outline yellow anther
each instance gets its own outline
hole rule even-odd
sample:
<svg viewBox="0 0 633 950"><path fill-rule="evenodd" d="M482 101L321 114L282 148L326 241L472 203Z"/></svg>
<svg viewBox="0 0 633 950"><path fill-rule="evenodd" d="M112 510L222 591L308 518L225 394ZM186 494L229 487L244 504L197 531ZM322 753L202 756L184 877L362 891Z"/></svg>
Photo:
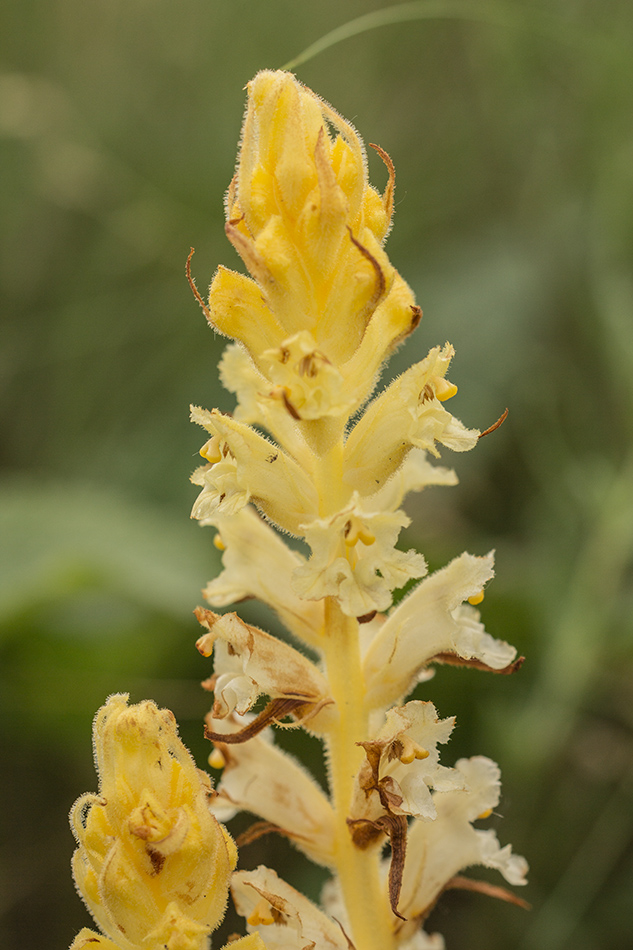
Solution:
<svg viewBox="0 0 633 950"><path fill-rule="evenodd" d="M474 606L479 604L483 601L484 597L484 593L483 589L476 594L469 597L467 602Z"/></svg>
<svg viewBox="0 0 633 950"><path fill-rule="evenodd" d="M445 401L451 398L456 394L458 390L457 386L442 377L439 377L434 380L435 395L439 401Z"/></svg>
<svg viewBox="0 0 633 950"><path fill-rule="evenodd" d="M352 547L359 541L368 546L376 542L375 536L369 532L361 520L357 516L352 516L346 524L344 533L345 539L345 543L348 547Z"/></svg>
<svg viewBox="0 0 633 950"><path fill-rule="evenodd" d="M402 750L398 757L401 762L406 765L410 764L415 760L422 760L428 757L430 753L409 737L405 736L400 739Z"/></svg>
<svg viewBox="0 0 633 950"><path fill-rule="evenodd" d="M209 462L214 463L221 461L222 455L218 436L214 436L206 442L199 451L200 456Z"/></svg>
<svg viewBox="0 0 633 950"><path fill-rule="evenodd" d="M208 761L210 766L215 769L220 769L224 768L226 764L226 760L223 754L220 749L214 748L209 757Z"/></svg>
<svg viewBox="0 0 633 950"><path fill-rule="evenodd" d="M274 918L272 914L272 909L268 901L263 898L262 897L256 905L251 914L247 919L247 923L252 926L260 925L269 925L274 923Z"/></svg>
<svg viewBox="0 0 633 950"><path fill-rule="evenodd" d="M213 543L216 548L220 551L225 551L226 547L219 533L216 533L213 539Z"/></svg>
<svg viewBox="0 0 633 950"><path fill-rule="evenodd" d="M486 810L477 816L477 820L485 819L491 816L493 812L491 808Z"/></svg>

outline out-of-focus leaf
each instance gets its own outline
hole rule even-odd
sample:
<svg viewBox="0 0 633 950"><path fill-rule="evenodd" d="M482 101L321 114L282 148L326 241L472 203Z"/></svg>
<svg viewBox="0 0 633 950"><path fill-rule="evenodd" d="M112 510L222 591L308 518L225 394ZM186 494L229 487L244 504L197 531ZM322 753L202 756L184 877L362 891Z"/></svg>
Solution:
<svg viewBox="0 0 633 950"><path fill-rule="evenodd" d="M219 557L211 542L212 534L187 521L185 512L175 516L164 509L159 510L124 499L109 491L86 485L49 485L26 479L2 484L0 488L0 621L68 592L88 587L119 593L132 603L183 620L200 598L200 588L217 570Z"/></svg>

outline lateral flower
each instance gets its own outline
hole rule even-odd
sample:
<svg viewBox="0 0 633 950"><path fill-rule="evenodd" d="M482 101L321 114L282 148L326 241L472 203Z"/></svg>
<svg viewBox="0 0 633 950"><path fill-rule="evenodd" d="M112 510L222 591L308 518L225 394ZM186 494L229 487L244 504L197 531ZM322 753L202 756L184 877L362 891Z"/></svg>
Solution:
<svg viewBox="0 0 633 950"><path fill-rule="evenodd" d="M355 494L349 506L329 518L316 520L302 526L303 533L312 550L310 561L293 572L293 588L298 595L309 600L316 600L329 596L337 598L342 611L349 616L364 616L373 612L385 610L391 603L393 589L403 586L409 579L422 577L426 572L426 564L423 557L412 550L403 552L396 549L395 544L401 529L411 522L404 512L365 511L361 505L359 496Z"/></svg>
<svg viewBox="0 0 633 950"><path fill-rule="evenodd" d="M350 944L340 925L327 916L305 897L284 881L271 869L261 866L254 871L239 871L232 876L231 891L238 914L246 918L249 930L257 929L269 950L305 950L310 947L331 950L349 950Z"/></svg>
<svg viewBox="0 0 633 950"><path fill-rule="evenodd" d="M173 715L149 701L128 708L126 694L113 695L97 714L94 727L94 744L99 780L99 793L83 795L72 808L71 822L78 846L73 858L73 873L76 885L100 929L121 950L167 947L171 950L205 950L208 936L224 915L230 874L236 864L236 851L232 840L207 809L211 787L209 777L199 771L178 736ZM97 937L104 949L112 944Z"/></svg>
<svg viewBox="0 0 633 950"><path fill-rule="evenodd" d="M346 482L363 495L373 493L394 473L413 446L423 449L438 457L437 442L455 451L469 451L476 444L480 434L478 430L468 430L441 404L458 390L444 378L455 350L448 344L443 348L435 347L422 362L416 364L399 377L379 396L372 401L361 418L351 431L345 445Z"/></svg>
<svg viewBox="0 0 633 950"><path fill-rule="evenodd" d="M329 692L327 680L309 660L292 647L259 629L245 623L234 613L219 615L203 608L197 608L195 612L198 620L209 631L195 643L202 656L214 655L214 675L211 682L215 697L213 713L216 718L226 718L233 710L242 715L251 708L262 693L273 699L296 699L297 704L324 705L327 701Z"/></svg>
<svg viewBox="0 0 633 950"><path fill-rule="evenodd" d="M314 486L305 471L288 454L249 427L215 410L210 412L192 406L191 419L208 430L211 438L200 451L209 464L197 470L191 477L192 482L202 486L203 490L193 507L192 517L202 521L211 519L216 513L234 514L251 500L277 525L293 534L300 534L300 525L318 510L318 500Z"/></svg>
<svg viewBox="0 0 633 950"><path fill-rule="evenodd" d="M435 792L433 797L437 811L436 820L429 822L416 821L409 834L399 907L407 922L402 924L401 931L403 936L414 929L418 920L426 915L451 879L461 870L474 865L481 865L498 870L511 885L520 886L526 884L527 863L523 857L513 854L510 845L501 848L493 830L477 830L471 826L475 820L487 817L498 804L500 796L500 773L497 765L485 756L458 760L454 768L462 774L466 788L461 791Z"/></svg>
<svg viewBox="0 0 633 950"><path fill-rule="evenodd" d="M366 753L366 759L357 775L350 818L353 824L374 821L387 813L432 820L437 816L430 788L443 791L464 788L464 777L455 770L440 765L437 745L447 742L454 726L454 718L439 720L434 706L431 702L412 701L401 707L394 707L387 712L386 722L373 739L361 743Z"/></svg>
<svg viewBox="0 0 633 950"><path fill-rule="evenodd" d="M406 695L414 686L420 673L430 662L460 662L499 672L512 672L517 650L506 643L492 638L479 621L479 612L463 601L481 594L485 585L494 575L492 553L480 558L464 553L446 567L431 574L391 612L371 643L364 658L363 668L367 689L366 701L368 708L386 707Z"/></svg>
<svg viewBox="0 0 633 950"><path fill-rule="evenodd" d="M258 515L250 505L231 516L214 516L203 523L217 526L216 545L222 552L223 571L205 587L203 594L208 603L215 607L224 607L249 597L256 597L274 609L288 630L304 642L314 647L319 647L323 620L323 610L320 604L303 601L292 591L291 580L294 571L305 564L305 559L286 545L276 531Z"/></svg>
<svg viewBox="0 0 633 950"><path fill-rule="evenodd" d="M214 743L224 762L222 777L211 805L212 810L221 821L227 820L238 811L248 811L260 817L266 824L262 831L275 831L288 837L297 848L319 864L332 866L335 852L334 813L330 803L316 782L298 760L274 744L272 730L267 729L244 744L228 745L220 741ZM207 726L215 733L227 732L227 721L214 719L211 714L206 717Z"/></svg>

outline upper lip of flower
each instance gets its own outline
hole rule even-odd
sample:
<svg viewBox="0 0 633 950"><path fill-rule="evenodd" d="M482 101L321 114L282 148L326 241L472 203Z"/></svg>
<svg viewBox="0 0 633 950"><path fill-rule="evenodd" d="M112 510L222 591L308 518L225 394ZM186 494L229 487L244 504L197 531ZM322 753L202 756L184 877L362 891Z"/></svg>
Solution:
<svg viewBox="0 0 633 950"><path fill-rule="evenodd" d="M516 650L503 641L494 640L478 621L479 615L475 609L462 603L469 597L480 592L493 575L493 552L482 558L463 553L447 566L425 578L390 614L370 645L364 659L364 673L367 686L366 702L369 709L384 708L406 695L413 686L420 671L435 659L462 658L465 662L475 659L482 668L504 672L512 671Z"/></svg>
<svg viewBox="0 0 633 950"><path fill-rule="evenodd" d="M319 519L300 527L312 549L312 558L293 573L293 586L296 592L309 599L319 599L325 596L333 596L337 598L344 613L353 616L363 616L375 610L383 610L390 605L394 587L403 585L409 578L422 576L426 571L424 557L412 551L404 552L395 549L395 543L401 528L410 522L404 512L365 511L358 493L354 493L349 505L329 518Z"/></svg>

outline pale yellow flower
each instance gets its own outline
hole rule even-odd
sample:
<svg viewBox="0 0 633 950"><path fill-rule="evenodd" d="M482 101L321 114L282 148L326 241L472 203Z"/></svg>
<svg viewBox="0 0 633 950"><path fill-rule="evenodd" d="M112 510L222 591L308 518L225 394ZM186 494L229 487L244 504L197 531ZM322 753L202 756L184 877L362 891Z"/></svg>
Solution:
<svg viewBox="0 0 633 950"><path fill-rule="evenodd" d="M319 950L349 950L349 942L341 926L331 919L309 900L280 878L273 870L261 866L254 871L239 871L233 875L231 890L236 909L240 915L246 918L249 930L258 930L268 950L306 950L309 946Z"/></svg>
<svg viewBox="0 0 633 950"><path fill-rule="evenodd" d="M403 934L414 931L417 919L427 912L450 880L461 870L474 865L482 865L499 870L506 880L514 886L524 885L527 864L524 858L513 854L510 846L501 847L493 830L476 830L471 824L477 820L488 817L500 800L500 773L497 765L486 757L479 756L469 759L460 759L455 767L463 776L465 787L462 791L434 792L434 799L438 815L434 821L416 821L409 834L399 909L408 922L401 925Z"/></svg>
<svg viewBox="0 0 633 950"><path fill-rule="evenodd" d="M454 718L439 720L435 707L429 702L412 701L401 707L394 707L387 712L386 722L373 738L363 743L367 757L357 776L350 817L355 821L375 821L385 814L406 815L432 820L437 816L430 788L444 791L464 788L464 777L455 770L440 765L437 746L447 742L454 726Z"/></svg>
<svg viewBox="0 0 633 950"><path fill-rule="evenodd" d="M209 812L210 779L199 771L177 734L174 716L149 701L128 707L126 695L113 695L97 714L94 729L94 747L99 779L99 793L83 795L72 808L71 821L78 844L73 860L73 872L77 888L102 931L121 950L159 950L205 950L208 936L224 916L230 875L236 863L236 849L229 835ZM110 950L111 944L98 936L84 942L98 942Z"/></svg>
<svg viewBox="0 0 633 950"><path fill-rule="evenodd" d="M446 377L454 349L439 345L371 400L384 361L421 320L411 291L392 266L383 247L391 222L395 178L391 160L379 147L389 178L383 195L368 183L364 145L350 124L288 73L263 71L251 83L237 169L226 198L226 232L251 276L218 269L207 302L197 295L212 326L232 339L219 365L222 382L238 399L234 416L193 408L192 417L210 436L200 452L206 463L191 478L202 490L191 514L217 530L216 544L223 552L223 572L204 589L208 602L219 608L253 595L274 609L288 630L311 648L315 661L234 615L196 611L209 632L197 643L204 656L214 655L214 674L204 683L216 696L205 734L216 744L210 762L225 771L211 808L226 819L242 808L260 818L249 834L278 832L334 873L321 911L268 868L234 874L232 888L237 909L272 949L442 950L442 937L420 930L420 920L460 868L476 862L499 868L509 880L522 883L524 866L488 832L474 831L471 823L498 799L498 774L489 759L462 760L454 769L440 764L438 747L449 739L454 719L440 719L432 703L402 701L435 663L458 663L505 673L517 668L515 649L487 634L475 608L493 574L493 558L464 555L424 580L390 612L394 590L427 574L423 555L395 547L409 519L401 507L408 492L457 483L455 472L429 464L442 447L461 452L473 448L482 433L464 426L445 406L457 389ZM289 716L324 741L330 784L329 799L297 762L269 741L264 728ZM311 553L288 548L275 528L304 540ZM388 865L380 862L386 836L392 849ZM249 712L263 695L269 702L257 715Z"/></svg>
<svg viewBox="0 0 633 950"><path fill-rule="evenodd" d="M366 702L369 708L385 707L407 695L416 683L419 675L434 660L449 662L452 658L500 672L511 666L516 656L516 650L503 641L496 640L487 633L479 620L479 612L464 601L481 593L486 583L494 576L492 553L482 558L463 553L446 567L431 574L393 610L374 638L366 653L363 666L367 690Z"/></svg>
<svg viewBox="0 0 633 950"><path fill-rule="evenodd" d="M445 380L445 374L453 354L453 348L448 344L443 348L435 347L422 362L415 365L395 380L382 394L372 401L358 422L351 431L345 445L346 482L362 494L372 494L394 474L413 446L426 450L437 456L436 441L455 451L469 451L476 444L480 434L478 430L468 430L444 408L443 402L457 390Z"/></svg>
<svg viewBox="0 0 633 950"><path fill-rule="evenodd" d="M214 654L214 715L218 718L225 718L235 710L239 715L249 711L262 693L274 699L290 699L313 706L323 706L328 702L329 690L328 681L314 664L292 647L269 634L244 622L234 613L219 615L199 607L195 614L208 632L197 640L197 647L203 656Z"/></svg>
<svg viewBox="0 0 633 950"><path fill-rule="evenodd" d="M318 512L318 500L314 486L307 474L292 457L248 426L216 410L209 412L192 406L191 416L193 420L208 430L212 437L201 450L201 454L209 463L193 473L191 481L204 487L193 508L192 517L202 521L211 519L216 513L235 514L251 500L276 524L293 534L300 534L300 524Z"/></svg>
<svg viewBox="0 0 633 950"><path fill-rule="evenodd" d="M391 605L393 589L403 586L409 579L422 577L426 572L426 564L423 556L411 550L406 552L395 549L395 544L401 529L409 524L410 520L403 512L367 511L362 508L359 496L355 493L349 506L328 519L318 519L301 527L312 551L312 556L306 564L296 569L293 576L293 588L298 595L309 600L321 599L327 596L335 597L344 613L350 616L364 616L376 610L384 610Z"/></svg>
<svg viewBox="0 0 633 950"><path fill-rule="evenodd" d="M286 627L297 637L311 646L319 647L322 637L323 611L321 604L307 602L294 593L291 585L293 573L305 563L305 559L286 545L278 533L255 512L250 505L231 516L216 515L203 522L217 527L216 545L222 552L223 571L205 587L203 592L206 600L214 607L223 607L249 597L256 597L274 609Z"/></svg>
<svg viewBox="0 0 633 950"><path fill-rule="evenodd" d="M249 811L271 824L271 829L283 834L310 858L320 864L332 866L335 851L334 816L331 804L316 782L298 760L275 745L271 729L266 730L242 744L228 745L216 742L224 763L222 777L211 806L219 820L227 821L238 811ZM215 732L229 731L225 720L218 720L209 715L206 720L208 726Z"/></svg>

